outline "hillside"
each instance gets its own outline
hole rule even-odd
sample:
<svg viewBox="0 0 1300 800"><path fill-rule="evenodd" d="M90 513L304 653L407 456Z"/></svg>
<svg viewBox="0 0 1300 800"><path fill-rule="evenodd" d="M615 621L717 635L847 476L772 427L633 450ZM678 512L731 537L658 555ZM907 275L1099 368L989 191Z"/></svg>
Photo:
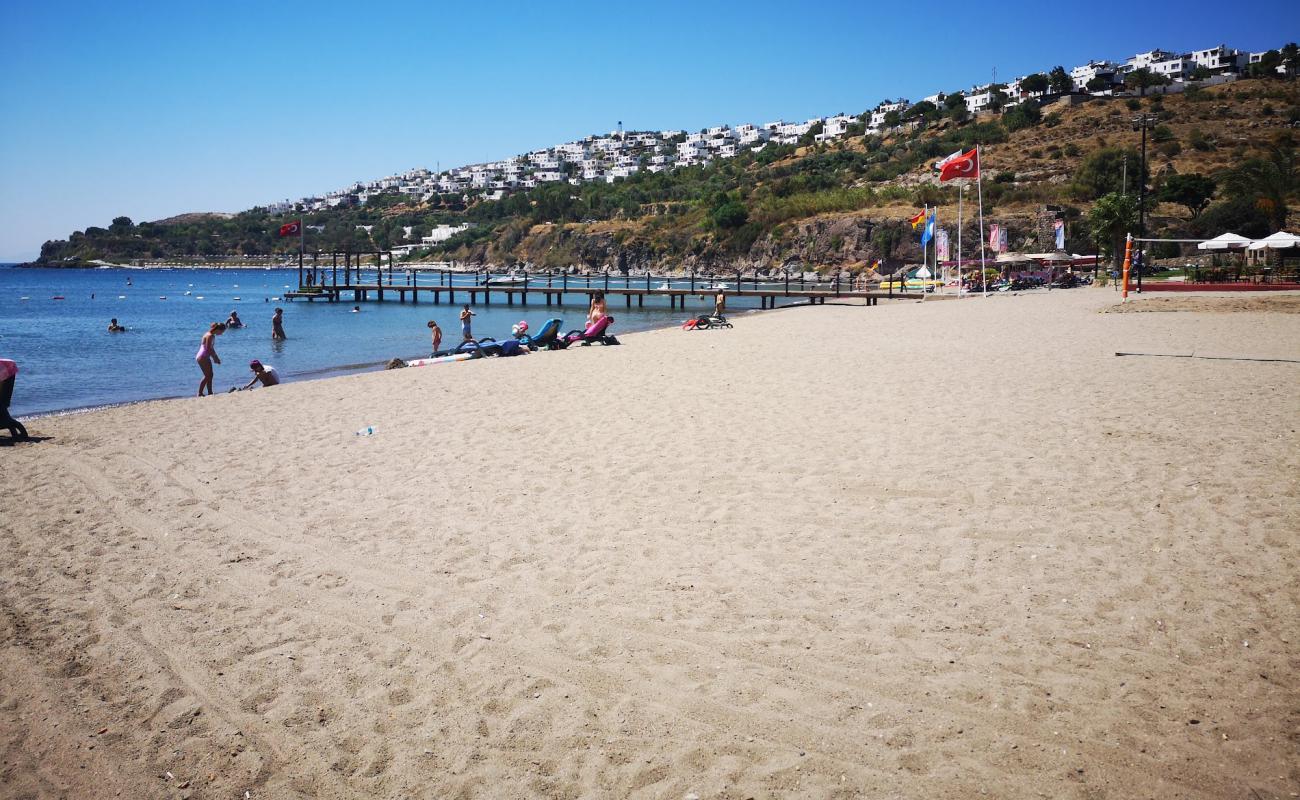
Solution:
<svg viewBox="0 0 1300 800"><path fill-rule="evenodd" d="M1294 130L1300 122L1300 96L1295 79L1255 79L1163 97L1090 98L1071 106L1068 101L960 122L917 106L908 127L885 137L859 136L803 147L769 145L763 152L657 174L642 173L613 184L551 184L493 201L443 197L436 205L412 205L399 195L382 195L363 205L307 214L308 249L375 250L406 243L405 226L417 237L435 225L471 222L476 227L414 257L507 265L525 262L541 267L634 270L778 268L797 264L808 269L848 268L854 272L880 259L889 267L920 258L915 236L903 222L925 203L939 206L940 224L952 230L956 217L956 189L935 182L932 162L957 149L983 144L985 220L1009 228L1012 249L1040 250L1034 231L1039 210L1049 204L1066 220L1067 250L1088 253L1112 249L1113 231L1134 226L1139 136L1131 121L1139 112L1155 117L1147 139L1151 197L1148 230L1158 235L1188 238L1230 230L1259 237L1285 225L1298 193ZM273 216L256 209L233 215L192 214L136 225L121 217L107 228L90 228L44 246L39 263L49 265L231 253L270 254L296 251L296 241L276 239L277 226L299 214ZM978 246L973 188L967 195L967 254ZM1172 245L1155 254L1179 255ZM1126 177L1129 197L1119 197Z"/></svg>

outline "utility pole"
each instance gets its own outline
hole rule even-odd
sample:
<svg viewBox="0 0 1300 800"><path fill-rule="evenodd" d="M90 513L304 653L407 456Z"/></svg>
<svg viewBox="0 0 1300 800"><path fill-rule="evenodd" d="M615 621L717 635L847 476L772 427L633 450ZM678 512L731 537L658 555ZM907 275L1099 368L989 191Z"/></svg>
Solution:
<svg viewBox="0 0 1300 800"><path fill-rule="evenodd" d="M1147 176L1146 157L1146 131L1158 122L1158 116L1151 114L1140 114L1133 118L1133 128L1141 131L1141 158L1138 178L1139 182L1139 205L1138 264L1136 284L1136 291L1141 294L1142 288L1142 275L1147 266L1145 255L1146 234L1145 221L1145 204Z"/></svg>

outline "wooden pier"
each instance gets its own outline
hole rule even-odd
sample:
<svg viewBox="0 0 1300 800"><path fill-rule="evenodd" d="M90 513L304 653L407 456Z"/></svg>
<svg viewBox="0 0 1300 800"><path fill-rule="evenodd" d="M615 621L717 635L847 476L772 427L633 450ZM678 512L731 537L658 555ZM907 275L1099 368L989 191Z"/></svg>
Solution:
<svg viewBox="0 0 1300 800"><path fill-rule="evenodd" d="M856 288L839 278L813 282L785 274L781 280L739 273L733 276L627 276L604 273L495 273L488 271L467 272L434 267L394 265L390 257L387 266L379 253L373 253L374 265L363 266L353 253L339 265L337 257L329 264L303 265L299 290L285 293L285 299L355 303L393 299L402 302L462 303L489 305L502 302L509 306L537 303L550 307L576 301L587 306L592 294L603 293L611 306L621 296L626 308L644 307L647 298L667 298L670 309L685 309L689 298L702 299L710 306L718 293L730 298L759 298L761 309L775 308L783 298L788 303L824 304L828 300L862 300L873 306L881 299L921 299L921 293Z"/></svg>

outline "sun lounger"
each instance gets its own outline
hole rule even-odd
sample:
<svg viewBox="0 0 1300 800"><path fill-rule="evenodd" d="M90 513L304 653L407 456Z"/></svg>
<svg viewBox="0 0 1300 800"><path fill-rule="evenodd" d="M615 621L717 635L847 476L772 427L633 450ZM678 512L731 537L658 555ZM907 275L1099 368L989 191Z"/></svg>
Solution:
<svg viewBox="0 0 1300 800"><path fill-rule="evenodd" d="M612 316L606 315L590 325L584 330L572 330L562 338L565 346L576 344L587 346L593 343L599 343L603 345L619 345L618 339L606 332L615 320Z"/></svg>
<svg viewBox="0 0 1300 800"><path fill-rule="evenodd" d="M535 335L523 334L517 337L518 341L532 350L544 349L556 349L560 327L562 323L561 318L552 318L541 327Z"/></svg>

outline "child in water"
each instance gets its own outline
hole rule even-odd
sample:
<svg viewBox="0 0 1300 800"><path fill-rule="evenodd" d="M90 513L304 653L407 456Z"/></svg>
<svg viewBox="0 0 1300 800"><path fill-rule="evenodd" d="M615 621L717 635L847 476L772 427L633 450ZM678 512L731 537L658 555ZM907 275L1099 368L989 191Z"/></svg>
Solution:
<svg viewBox="0 0 1300 800"><path fill-rule="evenodd" d="M440 349L442 338L442 332L436 321L430 320L427 325L431 332L432 346L432 351L436 354Z"/></svg>

